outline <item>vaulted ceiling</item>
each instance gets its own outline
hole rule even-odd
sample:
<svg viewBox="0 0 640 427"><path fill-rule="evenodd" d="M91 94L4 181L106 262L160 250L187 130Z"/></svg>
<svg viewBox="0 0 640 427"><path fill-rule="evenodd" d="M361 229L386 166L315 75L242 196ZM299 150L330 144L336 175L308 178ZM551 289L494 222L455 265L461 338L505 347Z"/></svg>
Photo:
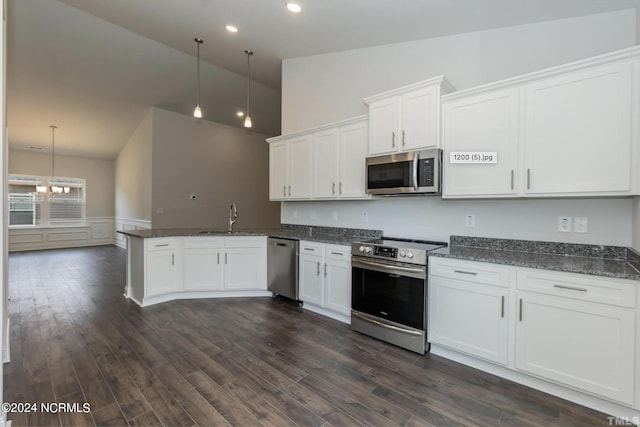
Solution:
<svg viewBox="0 0 640 427"><path fill-rule="evenodd" d="M298 0L303 9L299 15L288 12L281 0L9 0L7 22L7 98L10 147L25 149L29 146L51 147L50 124L57 124L56 152L113 158L152 106L191 115L196 99L196 36L204 40L201 50L201 103L205 119L240 127L243 122L235 113L245 109L247 60L244 50L251 48L255 53L251 60L252 92L252 115L255 131L270 136L280 133L280 72L283 59L455 34L631 8L636 6L637 0L410 0ZM233 35L224 29L227 24L236 25L240 30Z"/></svg>

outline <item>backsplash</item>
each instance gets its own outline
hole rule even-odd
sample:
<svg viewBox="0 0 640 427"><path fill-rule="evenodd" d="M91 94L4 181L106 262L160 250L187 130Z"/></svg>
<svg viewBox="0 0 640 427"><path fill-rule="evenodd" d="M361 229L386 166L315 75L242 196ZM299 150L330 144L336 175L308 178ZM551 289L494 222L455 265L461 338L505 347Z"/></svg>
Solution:
<svg viewBox="0 0 640 427"><path fill-rule="evenodd" d="M362 229L336 227L316 226L289 224L281 224L281 229L304 233L311 237L312 236L322 235L337 236L356 236L366 238L380 238L383 234L382 230Z"/></svg>

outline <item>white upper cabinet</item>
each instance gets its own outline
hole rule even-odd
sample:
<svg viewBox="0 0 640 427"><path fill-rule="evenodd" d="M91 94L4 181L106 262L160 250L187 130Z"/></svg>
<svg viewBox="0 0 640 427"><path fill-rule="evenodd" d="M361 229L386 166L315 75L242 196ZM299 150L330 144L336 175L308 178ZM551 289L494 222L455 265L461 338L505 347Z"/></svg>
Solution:
<svg viewBox="0 0 640 427"><path fill-rule="evenodd" d="M365 191L365 160L367 155L368 133L368 124L366 115L286 136L281 136L268 139L270 147L270 200L299 200L312 199L316 200L355 199L371 198Z"/></svg>
<svg viewBox="0 0 640 427"><path fill-rule="evenodd" d="M435 78L369 97L364 100L369 106L369 154L373 155L389 153L400 151L433 148L440 147L440 95L454 90L443 75Z"/></svg>
<svg viewBox="0 0 640 427"><path fill-rule="evenodd" d="M270 200L281 200L308 199L311 195L311 175L312 141L311 135L299 135L294 137L281 139L269 144L269 154Z"/></svg>
<svg viewBox="0 0 640 427"><path fill-rule="evenodd" d="M443 136L444 162L443 197L506 197L609 196L638 194L638 103L640 99L640 47L621 51L449 95L443 97ZM491 163L477 162L463 163L451 162L451 153L479 154L488 152L497 153L497 161Z"/></svg>
<svg viewBox="0 0 640 427"><path fill-rule="evenodd" d="M519 190L518 157L519 140L518 109L518 89L509 88L459 98L443 103L443 138L446 144L443 159L446 164L443 173L444 188L443 196L491 196L516 195ZM480 164L458 163L449 163L450 154L458 152L479 152L497 152L498 161L494 163Z"/></svg>
<svg viewBox="0 0 640 427"><path fill-rule="evenodd" d="M525 124L524 129L526 180L525 193L535 195L582 193L629 193L631 189L631 166L632 150L631 135L632 113L638 110L631 105L634 99L634 87L632 83L633 61L623 61L568 73L526 85L524 89Z"/></svg>

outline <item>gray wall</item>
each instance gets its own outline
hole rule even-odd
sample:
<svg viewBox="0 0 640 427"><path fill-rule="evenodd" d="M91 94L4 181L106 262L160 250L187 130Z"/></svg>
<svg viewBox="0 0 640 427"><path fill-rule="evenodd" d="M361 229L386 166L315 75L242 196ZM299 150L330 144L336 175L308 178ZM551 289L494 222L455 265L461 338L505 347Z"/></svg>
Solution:
<svg viewBox="0 0 640 427"><path fill-rule="evenodd" d="M152 109L148 113L138 126L118 155L115 162L115 216L119 219L126 219L151 221L151 177L152 173L151 160L152 130Z"/></svg>
<svg viewBox="0 0 640 427"><path fill-rule="evenodd" d="M246 130L204 120L196 121L191 117L155 108L153 112L152 185L152 224L154 228L181 227L206 227L227 228L229 205L235 202L240 216L235 228L261 228L279 226L280 203L268 201L268 146L263 135ZM197 198L191 199L192 193Z"/></svg>
<svg viewBox="0 0 640 427"><path fill-rule="evenodd" d="M114 193L114 160L62 155L56 154L55 159L55 172L58 177L84 178L86 182L86 217L113 217L115 212ZM51 153L44 153L11 149L9 153L9 174L15 174L51 176L52 159Z"/></svg>

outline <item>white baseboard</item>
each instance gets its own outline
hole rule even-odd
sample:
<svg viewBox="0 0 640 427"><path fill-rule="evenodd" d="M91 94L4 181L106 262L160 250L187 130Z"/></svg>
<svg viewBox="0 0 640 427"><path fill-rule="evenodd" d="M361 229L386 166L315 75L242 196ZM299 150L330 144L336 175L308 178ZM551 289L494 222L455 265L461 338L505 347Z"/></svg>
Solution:
<svg viewBox="0 0 640 427"><path fill-rule="evenodd" d="M268 291L258 290L246 290L242 291L203 291L191 292L187 291L170 293L156 296L143 298L142 302L132 296L124 295L126 297L130 299L138 305L142 307L146 307L165 302L176 300L195 299L218 298L260 297L271 297L272 293Z"/></svg>
<svg viewBox="0 0 640 427"><path fill-rule="evenodd" d="M351 315L345 315L331 311L321 307L311 304L303 303L302 310L307 310L339 321L351 325Z"/></svg>

